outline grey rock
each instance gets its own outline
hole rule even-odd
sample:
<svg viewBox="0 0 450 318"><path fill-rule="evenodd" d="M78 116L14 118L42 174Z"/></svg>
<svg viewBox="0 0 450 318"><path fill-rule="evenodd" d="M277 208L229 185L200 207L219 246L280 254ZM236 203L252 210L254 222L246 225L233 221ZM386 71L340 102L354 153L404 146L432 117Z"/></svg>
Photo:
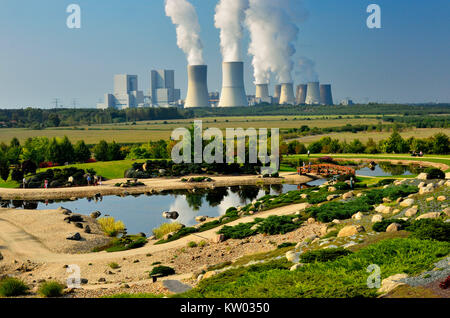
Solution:
<svg viewBox="0 0 450 318"><path fill-rule="evenodd" d="M91 229L89 225L86 225L85 230L84 228L85 233L90 234L91 233Z"/></svg>
<svg viewBox="0 0 450 318"><path fill-rule="evenodd" d="M72 235L66 238L68 240L80 241L81 240L81 236L80 233L76 232L78 233L75 233Z"/></svg>
<svg viewBox="0 0 450 318"><path fill-rule="evenodd" d="M181 293L186 292L192 289L192 286L185 284L184 284L177 280L164 280L163 282L163 286L173 293Z"/></svg>

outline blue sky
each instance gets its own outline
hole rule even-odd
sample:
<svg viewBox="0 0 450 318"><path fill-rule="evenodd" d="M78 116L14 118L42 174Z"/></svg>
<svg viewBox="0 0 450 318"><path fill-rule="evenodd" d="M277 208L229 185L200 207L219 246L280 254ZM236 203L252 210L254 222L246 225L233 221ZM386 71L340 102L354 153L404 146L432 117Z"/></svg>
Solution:
<svg viewBox="0 0 450 318"><path fill-rule="evenodd" d="M175 29L169 18L164 15L164 0L0 0L0 108L9 108L29 106L49 108L55 96L60 98L64 106L71 106L75 97L79 106L92 107L108 92L113 90L113 75L123 73L139 75L139 88L146 92L150 85L150 69L175 69L177 86L182 89L182 97L186 95L186 58L176 44ZM372 101L385 102L450 102L450 0L415 1L407 0L303 0L310 17L299 26L300 31L295 61L304 56L314 60L321 82L332 84L335 102L347 97L362 102ZM197 9L201 25L205 59L209 69L209 91L221 90L221 59L218 30L214 26L214 10L217 0L191 0ZM66 27L66 7L72 3L80 4L82 11L82 29L72 31ZM380 4L382 11L382 29L368 29L366 25L366 7L372 3ZM254 94L252 60L245 53L245 77L247 93ZM302 78L295 74L296 85ZM247 49L248 38L247 34L244 40Z"/></svg>

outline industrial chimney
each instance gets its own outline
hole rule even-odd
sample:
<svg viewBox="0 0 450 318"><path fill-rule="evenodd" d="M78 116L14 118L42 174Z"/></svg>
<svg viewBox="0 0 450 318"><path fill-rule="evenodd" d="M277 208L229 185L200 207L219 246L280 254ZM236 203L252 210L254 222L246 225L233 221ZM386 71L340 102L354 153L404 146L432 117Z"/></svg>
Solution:
<svg viewBox="0 0 450 318"><path fill-rule="evenodd" d="M202 107L210 107L209 100L208 90L207 85L207 65L188 65L188 88L187 95L185 103L185 108Z"/></svg>
<svg viewBox="0 0 450 318"><path fill-rule="evenodd" d="M320 103L320 93L319 82L311 82L307 84L307 92L306 101L305 101L307 105L319 105Z"/></svg>
<svg viewBox="0 0 450 318"><path fill-rule="evenodd" d="M297 105L304 105L306 102L307 89L307 85L305 84L301 84L297 86L297 94L296 101Z"/></svg>
<svg viewBox="0 0 450 318"><path fill-rule="evenodd" d="M245 91L244 84L244 67L243 62L223 62L223 78L221 98L220 97L219 107L235 107L248 106L248 103Z"/></svg>
<svg viewBox="0 0 450 318"><path fill-rule="evenodd" d="M280 97L279 104L285 104L294 105L295 103L295 99L293 85L292 83L283 83L285 84L281 84L281 92Z"/></svg>
<svg viewBox="0 0 450 318"><path fill-rule="evenodd" d="M320 85L320 103L323 105L333 105L333 101L332 94L331 85L327 84L328 85Z"/></svg>
<svg viewBox="0 0 450 318"><path fill-rule="evenodd" d="M256 84L256 95L255 97L258 102L259 100L259 103L263 103L263 102L267 103L271 103L271 99L269 95L269 91L268 84Z"/></svg>

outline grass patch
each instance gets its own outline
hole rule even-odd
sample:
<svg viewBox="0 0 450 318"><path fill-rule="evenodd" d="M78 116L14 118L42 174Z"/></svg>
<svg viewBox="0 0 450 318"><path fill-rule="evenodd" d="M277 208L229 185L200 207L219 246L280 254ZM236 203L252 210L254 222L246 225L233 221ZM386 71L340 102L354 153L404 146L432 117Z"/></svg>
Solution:
<svg viewBox="0 0 450 318"><path fill-rule="evenodd" d="M98 224L100 225L101 229L107 236L112 237L116 237L125 230L125 226L123 222L121 221L115 221L114 217L105 217L98 219Z"/></svg>
<svg viewBox="0 0 450 318"><path fill-rule="evenodd" d="M63 291L65 287L66 286L56 281L43 282L38 291L38 292L41 296L46 297L60 297L63 295Z"/></svg>
<svg viewBox="0 0 450 318"><path fill-rule="evenodd" d="M0 296L5 297L12 297L26 295L29 289L29 287L22 281L16 278L10 277L9 277L2 279L0 282Z"/></svg>
<svg viewBox="0 0 450 318"><path fill-rule="evenodd" d="M385 240L346 256L340 257L332 261L309 263L293 272L289 271L289 264L278 261L232 269L200 282L198 286L192 290L176 296L182 297L233 298L259 298L264 297L275 298L343 298L366 297L378 297L377 290L368 288L366 282L368 275L366 269L371 264L376 264L380 266L382 279L398 273L405 273L409 275L417 274L424 270L431 269L432 265L450 252L450 244L446 242L441 242L413 239L392 239Z"/></svg>
<svg viewBox="0 0 450 318"><path fill-rule="evenodd" d="M170 233L176 232L180 230L184 226L178 222L174 222L172 223L165 223L160 226L157 228L153 229L153 234L155 235L157 239L161 239L166 235Z"/></svg>

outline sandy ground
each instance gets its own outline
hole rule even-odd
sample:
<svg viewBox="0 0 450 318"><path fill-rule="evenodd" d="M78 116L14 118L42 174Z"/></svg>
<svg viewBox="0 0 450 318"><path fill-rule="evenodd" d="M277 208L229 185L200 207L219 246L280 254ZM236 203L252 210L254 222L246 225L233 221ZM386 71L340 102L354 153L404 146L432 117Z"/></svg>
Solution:
<svg viewBox="0 0 450 318"><path fill-rule="evenodd" d="M295 231L287 234L267 237L258 235L245 240L230 240L220 243L213 242L219 228L186 237L176 241L160 245L153 245L154 241L141 248L122 252L112 253L103 252L78 254L85 250L89 250L100 241L101 235L94 234L90 237L80 231L86 242L69 242L64 238L77 230L74 225L63 222L64 215L59 211L26 211L10 209L0 209L0 250L4 258L0 262L0 275L11 274L19 277L35 288L44 280L57 280L65 283L70 274L67 270L67 265L77 265L80 269L81 277L89 281L75 292L72 297L92 297L121 292L167 292L160 282L152 283L148 274L155 262L173 267L178 275L166 278L189 281L193 273L209 266L236 259L245 255L272 250L281 242L298 242L312 234L320 234L324 225L317 223L304 225ZM272 215L283 215L292 214L305 208L308 204L295 204L242 218L228 224L232 226L241 223L253 221L255 217L266 217ZM188 248L187 243L204 241L208 244L203 247ZM119 264L119 268L113 269L108 265L114 262ZM83 249L79 245L85 245ZM66 253L71 250L72 254Z"/></svg>
<svg viewBox="0 0 450 318"><path fill-rule="evenodd" d="M272 184L293 183L299 184L311 181L312 179L306 176L300 176L295 173L290 172L280 173L280 178L265 178L263 179L253 175L241 176L213 176L213 182L193 183L187 183L181 182L181 178L168 178L146 179L138 180L145 184L145 186L126 188L114 187L116 183L126 182L127 179L117 179L104 182L102 186L80 187L49 189L0 189L0 198L7 200L26 200L65 199L76 198L93 197L98 194L103 196L110 195L127 195L159 192L167 190L192 189L195 188L210 188L243 185Z"/></svg>

